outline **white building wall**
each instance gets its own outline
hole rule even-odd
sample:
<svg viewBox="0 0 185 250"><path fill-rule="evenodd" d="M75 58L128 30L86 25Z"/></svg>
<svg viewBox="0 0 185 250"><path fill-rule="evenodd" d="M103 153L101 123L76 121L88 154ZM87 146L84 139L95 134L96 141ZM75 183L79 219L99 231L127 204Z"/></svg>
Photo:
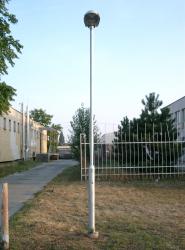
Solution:
<svg viewBox="0 0 185 250"><path fill-rule="evenodd" d="M179 139L181 140L185 140L185 96L172 103L167 106L170 110L171 115L172 113L172 118L175 119L175 124L177 128L177 130L179 134Z"/></svg>

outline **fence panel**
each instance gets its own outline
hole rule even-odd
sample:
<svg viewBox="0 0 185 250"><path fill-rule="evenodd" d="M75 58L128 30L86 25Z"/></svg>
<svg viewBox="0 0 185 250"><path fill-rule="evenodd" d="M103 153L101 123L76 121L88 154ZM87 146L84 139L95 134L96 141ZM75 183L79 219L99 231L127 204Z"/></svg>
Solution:
<svg viewBox="0 0 185 250"><path fill-rule="evenodd" d="M111 144L99 143L94 143L94 161L96 178L100 179L103 178L109 178L113 177L124 178L158 178L177 177L184 176L185 172L185 142L176 140L170 141L165 140L163 141L155 140L150 140L150 138L146 141L126 141L126 135L125 140L120 142L114 140ZM83 134L80 141L81 143L81 179L88 179L88 172L89 160L88 156L89 148L89 143L86 143L86 136Z"/></svg>

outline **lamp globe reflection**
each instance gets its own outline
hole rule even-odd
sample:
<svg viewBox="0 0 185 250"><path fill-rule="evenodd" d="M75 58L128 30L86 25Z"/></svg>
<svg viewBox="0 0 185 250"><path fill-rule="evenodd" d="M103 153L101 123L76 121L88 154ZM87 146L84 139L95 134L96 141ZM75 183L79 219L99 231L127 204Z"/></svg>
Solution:
<svg viewBox="0 0 185 250"><path fill-rule="evenodd" d="M94 11L90 10L92 11L88 11L84 16L84 20L85 26L89 27L87 28L93 27L94 27L94 28L98 26L100 21L100 16L98 12Z"/></svg>

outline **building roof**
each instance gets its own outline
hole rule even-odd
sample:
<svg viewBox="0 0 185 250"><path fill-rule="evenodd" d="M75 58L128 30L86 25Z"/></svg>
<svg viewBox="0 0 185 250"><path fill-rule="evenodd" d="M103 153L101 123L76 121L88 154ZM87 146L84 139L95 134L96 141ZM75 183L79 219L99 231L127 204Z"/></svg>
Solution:
<svg viewBox="0 0 185 250"><path fill-rule="evenodd" d="M185 96L182 97L171 103L164 107L164 108L168 107L177 102L183 100L181 99L185 99Z"/></svg>

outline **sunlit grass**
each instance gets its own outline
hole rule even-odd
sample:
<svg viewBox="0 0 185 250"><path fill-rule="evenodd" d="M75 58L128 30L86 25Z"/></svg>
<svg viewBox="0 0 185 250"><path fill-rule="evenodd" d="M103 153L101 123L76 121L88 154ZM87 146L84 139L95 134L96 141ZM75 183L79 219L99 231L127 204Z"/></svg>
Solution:
<svg viewBox="0 0 185 250"><path fill-rule="evenodd" d="M11 221L10 234L11 249L74 249L78 250L85 249L113 249L117 250L122 249L138 250L151 249L163 250L168 249L185 249L185 215L184 211L185 203L185 182L175 182L159 183L151 182L143 184L143 182L135 181L129 183L112 181L97 182L96 187L96 229L100 235L99 239L95 240L87 238L87 222L88 218L87 197L87 184L84 182L80 182L80 168L76 166L66 170L49 184L45 188L42 192L38 193L32 201L28 202L24 209L13 217Z"/></svg>

